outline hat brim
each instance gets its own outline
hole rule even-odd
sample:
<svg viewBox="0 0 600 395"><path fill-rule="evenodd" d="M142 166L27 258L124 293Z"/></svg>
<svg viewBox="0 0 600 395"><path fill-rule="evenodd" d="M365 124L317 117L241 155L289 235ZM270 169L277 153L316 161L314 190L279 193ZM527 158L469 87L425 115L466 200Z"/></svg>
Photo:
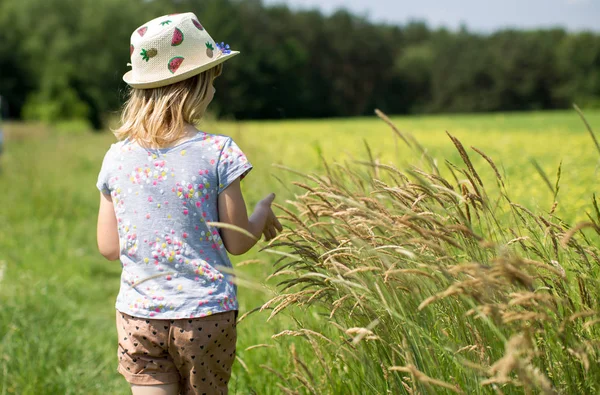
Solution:
<svg viewBox="0 0 600 395"><path fill-rule="evenodd" d="M161 87L176 83L192 77L214 67L239 54L239 51L231 51L229 54L223 55L205 64L189 70L183 73L159 80L149 81L136 81L133 77L133 71L131 70L124 74L123 79L125 82L133 88L140 89L148 89Z"/></svg>

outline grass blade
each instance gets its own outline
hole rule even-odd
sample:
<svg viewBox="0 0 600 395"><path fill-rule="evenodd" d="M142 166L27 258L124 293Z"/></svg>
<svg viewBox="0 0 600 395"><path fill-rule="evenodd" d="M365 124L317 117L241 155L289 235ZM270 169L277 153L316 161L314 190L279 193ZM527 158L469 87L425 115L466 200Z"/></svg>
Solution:
<svg viewBox="0 0 600 395"><path fill-rule="evenodd" d="M544 182L552 194L555 195L555 191L550 180L544 171L539 164L535 159L531 158L530 161L538 173L542 178Z"/></svg>
<svg viewBox="0 0 600 395"><path fill-rule="evenodd" d="M598 151L600 154L600 145L598 141L595 136L591 127L587 121L583 113L580 109L576 104L572 104L575 110L578 114L584 123Z"/></svg>

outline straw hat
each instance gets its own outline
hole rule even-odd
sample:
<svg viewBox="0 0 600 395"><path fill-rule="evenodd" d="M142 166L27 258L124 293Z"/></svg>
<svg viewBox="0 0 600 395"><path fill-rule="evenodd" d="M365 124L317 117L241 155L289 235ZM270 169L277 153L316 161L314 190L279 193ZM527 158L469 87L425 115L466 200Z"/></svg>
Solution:
<svg viewBox="0 0 600 395"><path fill-rule="evenodd" d="M194 13L183 13L163 16L155 19L141 26L134 31L131 37L130 52L132 69L123 76L123 80L133 88L142 89L155 88L175 83L194 76L217 65L238 54L238 51L231 51L228 45L216 43L200 23Z"/></svg>

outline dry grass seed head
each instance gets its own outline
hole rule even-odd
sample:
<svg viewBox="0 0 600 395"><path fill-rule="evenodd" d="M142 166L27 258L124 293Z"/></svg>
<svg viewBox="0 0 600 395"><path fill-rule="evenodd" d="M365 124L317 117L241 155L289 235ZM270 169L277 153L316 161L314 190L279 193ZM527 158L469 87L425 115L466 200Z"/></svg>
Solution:
<svg viewBox="0 0 600 395"><path fill-rule="evenodd" d="M463 392L459 387L440 380L434 379L428 376L422 372L417 369L414 365L409 365L405 366L393 366L388 369L391 371L396 371L408 373L417 381L424 384L428 387L433 390L432 386L436 386L441 387L447 389L456 393L462 394Z"/></svg>
<svg viewBox="0 0 600 395"><path fill-rule="evenodd" d="M453 136L448 132L446 132L454 144L458 151L463 161L467 166L472 175L476 178L480 186L484 186L479 176L475 170L473 166L467 153L462 144L457 138Z"/></svg>

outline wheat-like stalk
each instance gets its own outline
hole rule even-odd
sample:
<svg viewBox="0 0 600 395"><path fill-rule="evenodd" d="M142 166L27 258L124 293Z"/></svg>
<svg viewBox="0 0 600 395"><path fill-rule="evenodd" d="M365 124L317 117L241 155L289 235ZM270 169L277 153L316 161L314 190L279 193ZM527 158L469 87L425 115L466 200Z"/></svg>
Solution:
<svg viewBox="0 0 600 395"><path fill-rule="evenodd" d="M272 337L277 341L292 337L303 339L314 352L312 364L293 350L289 373L268 367L281 377L282 392L291 393L387 393L477 392L516 393L522 391L547 393L600 392L600 365L598 347L600 332L600 251L583 230L600 233L599 217L571 228L555 215L554 208L548 213L537 213L509 199L504 180L493 160L480 150L473 148L490 166L498 188L494 193L484 187L485 174L479 174L460 141L448 133L465 166L447 162L450 177L446 177L433 165L430 171L414 166L406 170L380 163L369 150L369 160L342 166L325 164L327 176L304 175L304 182L295 184L304 191L281 208L289 225L267 250L280 256L272 277L279 279L280 293L265 303L261 309L272 309L269 319L291 308L311 309L322 317L317 323L296 318L297 328L285 329ZM406 144L422 155L426 152L410 134L399 131L383 113L378 114ZM343 375L343 381L332 379L333 375ZM371 170L366 173L358 170L366 165ZM429 166L435 161L424 156Z"/></svg>

